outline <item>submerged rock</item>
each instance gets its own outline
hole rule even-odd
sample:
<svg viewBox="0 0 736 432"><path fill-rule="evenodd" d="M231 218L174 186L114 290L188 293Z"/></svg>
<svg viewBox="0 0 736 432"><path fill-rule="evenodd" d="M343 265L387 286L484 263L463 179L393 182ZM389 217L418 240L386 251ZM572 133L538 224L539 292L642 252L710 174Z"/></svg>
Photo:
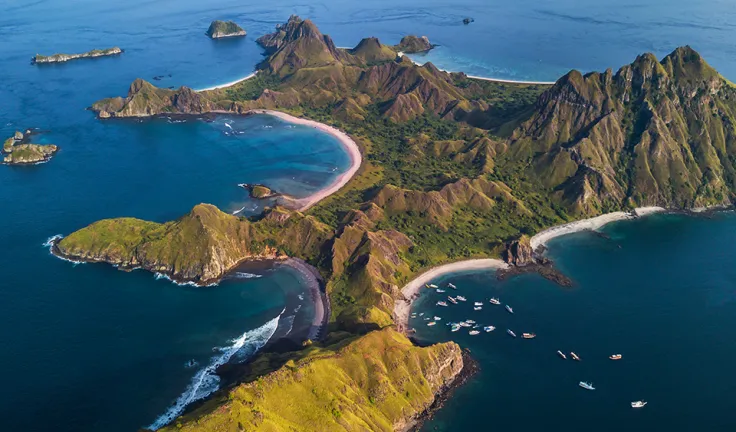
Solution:
<svg viewBox="0 0 736 432"><path fill-rule="evenodd" d="M210 25L206 33L210 37L214 39L220 38L240 36L244 36L247 34L245 30L238 25L232 21L224 21L214 20Z"/></svg>

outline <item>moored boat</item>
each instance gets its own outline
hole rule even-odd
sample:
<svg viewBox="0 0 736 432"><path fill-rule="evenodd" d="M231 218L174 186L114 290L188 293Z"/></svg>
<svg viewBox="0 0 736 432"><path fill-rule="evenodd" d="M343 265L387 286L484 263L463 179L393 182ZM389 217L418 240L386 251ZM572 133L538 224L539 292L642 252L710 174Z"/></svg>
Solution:
<svg viewBox="0 0 736 432"><path fill-rule="evenodd" d="M619 360L623 357L622 356L621 354L614 354L610 356L609 355L609 359L614 360Z"/></svg>
<svg viewBox="0 0 736 432"><path fill-rule="evenodd" d="M465 327L471 327L471 324L466 322L461 322L457 324L460 326Z"/></svg>
<svg viewBox="0 0 736 432"><path fill-rule="evenodd" d="M481 302L474 302L474 306L481 306L484 304Z"/></svg>
<svg viewBox="0 0 736 432"><path fill-rule="evenodd" d="M483 327L484 331L487 332L491 332L495 330L495 327L493 326L487 326Z"/></svg>
<svg viewBox="0 0 736 432"><path fill-rule="evenodd" d="M516 338L517 336L512 330L508 329L507 328L507 333L513 337Z"/></svg>
<svg viewBox="0 0 736 432"><path fill-rule="evenodd" d="M436 322L432 321L428 323L427 326L432 326L436 325Z"/></svg>
<svg viewBox="0 0 736 432"><path fill-rule="evenodd" d="M512 308L508 305L505 306L505 307L508 312L513 314L514 313Z"/></svg>
<svg viewBox="0 0 736 432"><path fill-rule="evenodd" d="M576 353L572 352L571 351L571 356L574 360L579 361L581 360L579 356Z"/></svg>
<svg viewBox="0 0 736 432"><path fill-rule="evenodd" d="M457 288L454 284L450 283L448 283L448 287L452 288L453 289L457 289Z"/></svg>
<svg viewBox="0 0 736 432"><path fill-rule="evenodd" d="M488 301L492 304L499 305L501 304L499 299L497 298L492 298Z"/></svg>
<svg viewBox="0 0 736 432"><path fill-rule="evenodd" d="M438 316L434 316L433 319L436 321L440 321L442 318Z"/></svg>
<svg viewBox="0 0 736 432"><path fill-rule="evenodd" d="M429 284L429 286L428 284L429 288L436 289L438 288L438 286L434 284Z"/></svg>
<svg viewBox="0 0 736 432"><path fill-rule="evenodd" d="M563 359L567 359L566 355L561 351L559 350L558 349L557 354Z"/></svg>
<svg viewBox="0 0 736 432"><path fill-rule="evenodd" d="M479 331L475 330L471 330L469 333L469 335L476 335L480 333Z"/></svg>
<svg viewBox="0 0 736 432"><path fill-rule="evenodd" d="M437 305L446 307L448 306L446 302L442 301L438 301L437 304Z"/></svg>
<svg viewBox="0 0 736 432"><path fill-rule="evenodd" d="M446 292L445 290L441 289L438 288L436 291L438 293L442 293Z"/></svg>
<svg viewBox="0 0 736 432"><path fill-rule="evenodd" d="M585 389L590 390L595 390L595 387L590 383L581 381L579 384L579 386Z"/></svg>
<svg viewBox="0 0 736 432"><path fill-rule="evenodd" d="M450 296L448 296L448 300L452 303L454 304L458 304L456 299Z"/></svg>
<svg viewBox="0 0 736 432"><path fill-rule="evenodd" d="M465 321L470 324L474 324L477 322L471 319L469 319Z"/></svg>
<svg viewBox="0 0 736 432"><path fill-rule="evenodd" d="M477 306L473 308L475 309L473 310L477 311L482 310L482 307L478 306Z"/></svg>
<svg viewBox="0 0 736 432"><path fill-rule="evenodd" d="M632 409L633 408L640 408L644 407L647 403L646 401L640 400L641 401L637 401L631 402Z"/></svg>
<svg viewBox="0 0 736 432"><path fill-rule="evenodd" d="M453 332L457 332L456 331L460 330L461 326L457 324L455 324L451 327L451 331Z"/></svg>
<svg viewBox="0 0 736 432"><path fill-rule="evenodd" d="M456 295L456 300L460 301L464 301L463 302L467 300L465 297L458 295L457 297Z"/></svg>
<svg viewBox="0 0 736 432"><path fill-rule="evenodd" d="M536 337L536 334L532 333L523 333L522 336L525 339L532 339Z"/></svg>

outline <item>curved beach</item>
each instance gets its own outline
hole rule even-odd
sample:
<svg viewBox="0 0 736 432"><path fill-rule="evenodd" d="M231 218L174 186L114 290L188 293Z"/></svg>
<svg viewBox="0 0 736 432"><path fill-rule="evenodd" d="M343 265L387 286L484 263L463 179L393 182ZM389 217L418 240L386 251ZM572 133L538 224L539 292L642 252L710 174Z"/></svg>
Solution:
<svg viewBox="0 0 736 432"><path fill-rule="evenodd" d="M244 77L234 81L206 88L196 90L194 91L201 92L208 91L226 88L247 80L253 77L258 73L254 72Z"/></svg>
<svg viewBox="0 0 736 432"><path fill-rule="evenodd" d="M351 164L349 168L326 187L309 196L293 200L298 211L305 211L321 200L336 192L346 184L357 172L362 162L362 157L359 146L345 133L334 127L325 124L310 120L293 116L282 112L270 110L254 110L247 112L250 114L264 114L274 116L290 123L309 126L331 135L337 139L345 149L349 155Z"/></svg>
<svg viewBox="0 0 736 432"><path fill-rule="evenodd" d="M423 286L432 280L444 274L458 272L477 270L495 270L509 267L506 263L499 259L471 259L447 264L432 268L418 276L404 286L401 291L403 299L396 300L394 310L394 319L399 331L406 333L408 329L408 320L410 313L412 303L417 298Z"/></svg>

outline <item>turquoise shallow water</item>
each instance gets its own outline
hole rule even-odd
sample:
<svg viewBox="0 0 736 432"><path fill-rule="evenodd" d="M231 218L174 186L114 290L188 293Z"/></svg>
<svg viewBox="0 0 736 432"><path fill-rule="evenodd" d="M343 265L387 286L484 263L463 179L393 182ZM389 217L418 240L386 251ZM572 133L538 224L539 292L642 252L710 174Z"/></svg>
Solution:
<svg viewBox="0 0 736 432"><path fill-rule="evenodd" d="M149 425L190 388L207 389L212 382L196 378L199 370L228 352L244 333L252 330L236 358L245 357L270 331L269 323L304 293L299 276L287 269L264 270L260 278L227 281L211 289L179 287L144 272L122 273L103 265L74 265L52 258L41 244L54 234L65 234L104 217L130 216L163 221L181 216L199 202L210 202L227 211L255 212L259 210L236 185L242 182L263 182L292 195L304 196L327 184L347 166L348 158L331 137L262 116L248 118L220 117L213 121L98 121L85 108L100 98L125 94L132 79L142 77L164 87L186 85L199 89L247 76L263 56L254 40L294 13L311 18L341 46L353 46L364 36L376 36L391 44L407 33L425 34L441 46L426 57L442 68L498 78L552 80L573 67L588 70L619 66L645 50L661 55L689 42L728 77L736 77L734 10L729 1L651 1L644 5L606 0L580 8L579 2L564 0L548 4L527 1L425 0L359 2L354 0L296 3L291 0L274 0L267 5L230 0L180 1L7 0L0 7L0 135L5 136L20 128L37 127L44 131L38 139L60 145L61 151L49 164L33 167L0 167L0 262L4 263L0 297L0 369L6 373L0 403L3 430L126 431ZM730 267L684 266L705 285L709 302L730 307ZM114 45L126 50L122 56L38 67L28 65L35 53L80 52ZM485 366L483 374L444 409L437 421L463 423L463 406L474 406L462 394L475 388L499 393L510 386L485 385L493 366ZM248 37L213 42L203 35L211 19L238 20L248 31ZM520 378L530 371L522 368L513 383L520 390L516 402L554 399ZM533 277L509 281L507 286L528 286L562 303L566 295ZM669 249L715 249L695 242L702 237L670 236ZM575 277L578 265L587 268L588 255L560 255L559 263ZM726 229L703 239L717 243L724 264L730 255ZM716 333L700 344L713 344L712 357L731 359ZM715 420L725 419L709 407L720 407L731 399L715 400L706 392L709 405L699 406ZM494 365L520 359L500 349L488 354ZM713 316L698 315L693 327L724 319L713 305ZM662 404L653 402L641 416L664 416ZM688 318L694 313L683 304L681 309L670 306L672 317ZM558 314L555 319L582 326L587 323ZM661 228L679 233L690 221ZM634 305L646 289L628 291ZM651 251L649 236L634 246ZM459 23L467 15L477 20L467 27ZM598 273L590 272L590 286L597 287ZM594 304L598 294L582 285ZM292 308L281 315L281 324L294 312ZM624 395L615 402L649 395ZM312 313L307 304L300 311L305 318ZM193 359L200 365L188 369L184 364ZM519 418L530 416L517 404ZM591 372L581 379L601 380Z"/></svg>
<svg viewBox="0 0 736 432"><path fill-rule="evenodd" d="M436 284L454 283L469 303L445 308L434 305L440 294L424 292L413 310L442 317L438 326L428 327L422 317L410 321L424 341L454 340L471 351L480 364L480 373L467 385L459 389L434 420L426 424L423 431L480 430L489 423L502 430L562 429L571 430L732 430L736 423L730 412L733 405L732 366L736 360L732 330L736 322L736 269L732 267L736 217L732 212L705 219L674 215L654 216L637 221L616 223L603 228L610 240L590 233L578 233L552 240L548 254L575 283L573 289L563 289L536 275L527 275L499 283L491 271L443 276ZM443 323L474 318L480 325L496 325L496 331L471 337L466 330L453 333ZM513 307L514 315L486 302L492 296ZM576 352L583 361L563 360L556 355L557 350ZM632 409L629 402L644 399L650 403L640 411ZM591 381L597 390L591 392L578 388L578 381ZM521 332L536 332L537 338L523 341ZM473 301L485 302L482 311L472 311ZM623 354L623 360L613 362L607 358L614 353ZM520 336L516 340L506 334L508 327Z"/></svg>

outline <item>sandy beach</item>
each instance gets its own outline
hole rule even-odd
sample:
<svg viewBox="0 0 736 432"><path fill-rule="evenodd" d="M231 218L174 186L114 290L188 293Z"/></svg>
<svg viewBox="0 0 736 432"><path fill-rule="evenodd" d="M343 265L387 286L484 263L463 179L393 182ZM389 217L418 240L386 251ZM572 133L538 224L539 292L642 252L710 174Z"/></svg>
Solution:
<svg viewBox="0 0 736 432"><path fill-rule="evenodd" d="M360 150L358 146L348 135L334 127L314 121L296 117L290 115L282 112L269 110L253 110L248 113L255 114L264 114L274 116L291 123L309 126L331 135L336 138L347 151L350 158L351 164L347 171L341 174L328 186L309 196L294 200L295 205L299 211L305 211L324 198L336 192L346 184L357 172L362 162L362 158Z"/></svg>
<svg viewBox="0 0 736 432"><path fill-rule="evenodd" d="M423 273L404 286L401 291L403 295L404 299L396 300L394 311L394 320L399 331L404 332L408 331L408 320L410 313L412 303L418 296L423 287L432 280L444 274L457 272L477 270L498 269L505 268L509 265L499 259L472 259L470 260L460 261L435 267Z"/></svg>
<svg viewBox="0 0 736 432"><path fill-rule="evenodd" d="M466 75L467 77L472 79L488 81L502 83L519 84L538 85L551 85L556 83L553 81L532 81L514 80L502 79L483 77L471 75ZM401 57L405 56L410 59L413 63L417 65L422 66L423 64L418 62L412 58L402 52L400 52L397 54ZM444 72L454 73L459 71L451 71L443 69L438 69Z"/></svg>
<svg viewBox="0 0 736 432"><path fill-rule="evenodd" d="M632 219L666 211L661 207L643 207L635 209L633 212L615 212L609 213L595 217L549 228L537 234L530 239L531 246L534 251L539 247L545 245L551 239L564 235L576 232L588 230L597 230L609 223L621 220Z"/></svg>
<svg viewBox="0 0 736 432"><path fill-rule="evenodd" d="M329 316L329 301L322 287L324 285L321 277L316 269L302 260L294 258L290 258L280 263L298 271L307 281L311 298L314 304L314 316L308 333L307 338L314 341L323 336L322 331L326 326Z"/></svg>
<svg viewBox="0 0 736 432"><path fill-rule="evenodd" d="M207 88L195 90L195 91L200 92L201 92L220 89L226 88L247 80L255 76L257 72L254 72L242 78L231 82Z"/></svg>

